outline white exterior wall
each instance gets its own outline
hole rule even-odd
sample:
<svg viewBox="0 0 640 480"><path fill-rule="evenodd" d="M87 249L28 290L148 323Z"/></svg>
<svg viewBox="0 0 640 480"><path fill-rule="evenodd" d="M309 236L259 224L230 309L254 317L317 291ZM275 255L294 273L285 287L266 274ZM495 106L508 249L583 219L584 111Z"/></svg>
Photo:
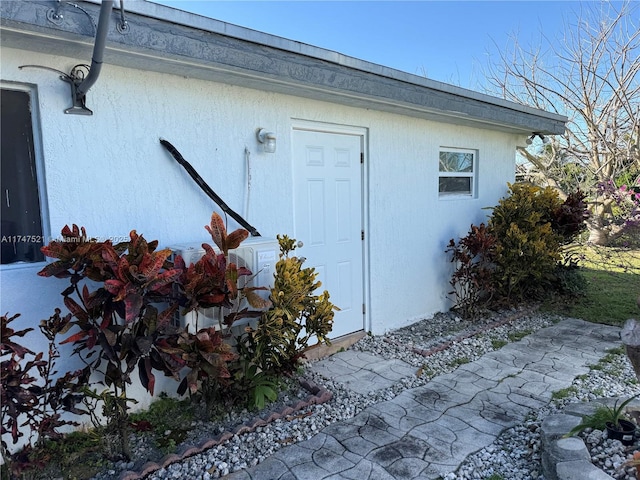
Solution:
<svg viewBox="0 0 640 480"><path fill-rule="evenodd" d="M513 179L516 135L453 125L176 76L105 65L95 86L88 93L87 106L95 112L92 117L63 114L71 104L70 89L54 72L35 69L18 70L19 65L34 64L69 71L79 60L2 48L1 80L37 85L46 183L49 232L56 238L65 224L85 225L88 235L97 238L126 237L132 228L149 240L159 239L161 247L179 243L211 240L203 227L216 207L158 142L160 136L171 142L230 207L243 215L245 208L245 146L251 151L252 185L247 219L265 238L284 233L294 237L291 143L293 119L368 128L364 204L367 239L365 275L368 329L376 335L430 316L451 306L445 297L452 268L444 251L450 238L467 234L470 224L485 221L489 212L480 209L495 205ZM50 315L56 305L65 311L60 294L66 282L36 277L42 265L0 267L2 313L21 313L24 327ZM477 199L438 199L438 153L440 146L477 149L479 153ZM254 133L259 126L277 134L276 154L261 153ZM231 219L229 228L237 228Z"/></svg>
<svg viewBox="0 0 640 480"><path fill-rule="evenodd" d="M371 330L375 335L414 322L450 308L447 294L451 289L448 282L454 269L445 250L450 239L466 235L471 224L485 223L490 212L481 209L494 206L507 190L507 182L513 182L515 146L517 137L493 131L469 128L393 116L383 124L370 128L370 226ZM440 146L478 149L478 198L438 198L438 156Z"/></svg>

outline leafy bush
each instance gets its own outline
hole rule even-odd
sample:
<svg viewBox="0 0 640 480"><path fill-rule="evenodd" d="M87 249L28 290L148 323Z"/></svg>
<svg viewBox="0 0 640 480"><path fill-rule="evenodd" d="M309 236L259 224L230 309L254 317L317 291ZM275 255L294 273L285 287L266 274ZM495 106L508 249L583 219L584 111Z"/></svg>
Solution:
<svg viewBox="0 0 640 480"><path fill-rule="evenodd" d="M100 242L88 237L83 226L63 227L61 241L53 241L41 249L45 255L56 260L39 271L40 276L67 279L69 284L63 291L64 303L70 312L62 318L59 309L49 321L41 323L41 331L50 341L49 362L14 341L33 329L14 331L8 326L16 317L2 317L2 370L2 434L10 434L15 444L20 436L21 417L41 439L59 439L58 427L76 423L60 419L61 410L77 414L88 414L101 437L101 448L112 458L129 458L130 408L136 400L128 397L127 388L136 372L145 390L153 395L157 371L178 381L177 392L182 395L188 392L191 402L204 402L211 412L217 404L233 401L257 409L276 399L280 384L279 375L293 370L312 337L327 344L335 309L327 291L315 296L320 283L313 268L301 268L304 260L288 254L295 249L294 240L278 236L282 253L278 263L270 302L261 298L255 291L265 288L241 286L240 279L253 273L229 261L229 251L238 247L249 233L241 228L228 234L220 216L214 213L207 229L219 251L204 243L205 255L196 262L187 266L179 255L171 262L169 249L157 250L158 241L149 242L132 230L129 241L114 245L109 241ZM191 332L173 325L174 314L212 307L231 309L217 328L210 326ZM84 370L64 375L54 382L53 361L59 356L54 338L60 334L69 335L59 344L71 344L74 352L87 366ZM230 347L229 332L236 321L246 317L259 319L256 330L249 328L236 340L237 352ZM32 463L29 445L13 456ZM88 384L89 374L100 373L98 383ZM103 427L97 413L100 407L108 424ZM44 387L36 384L35 369L44 380ZM248 301L250 308L241 308L243 298ZM147 424L133 423L134 428L144 428ZM3 455L8 448L3 439ZM76 408L81 401L85 409Z"/></svg>
<svg viewBox="0 0 640 480"><path fill-rule="evenodd" d="M568 244L572 242L583 232L587 230L586 220L590 217L585 200L586 196L580 189L569 194L563 203L553 211L551 217L552 229L556 232L561 235L563 244Z"/></svg>
<svg viewBox="0 0 640 480"><path fill-rule="evenodd" d="M328 336L332 328L334 312L338 308L329 301L330 296L326 290L319 295L315 295L315 291L320 288L322 282L316 281L318 273L312 268L303 268L304 258L289 255L295 250L295 240L285 236L278 236L281 251L280 258L276 265L276 273L270 297L272 305L261 317L255 330L250 328L238 341L239 353L246 358L253 360L261 371L278 373L294 371L311 339L315 337L319 343L330 344Z"/></svg>
<svg viewBox="0 0 640 480"><path fill-rule="evenodd" d="M522 184L509 185L509 195L501 200L494 208L486 228L483 223L478 227L472 225L468 235L456 243L452 238L446 251L451 254L456 269L450 282L454 289L451 293L455 298L455 306L464 316L473 317L483 305L498 306L518 301L544 297L551 292L576 293L586 285L580 279L572 258L564 255L563 248L586 228L587 211L583 193L579 191L569 195L563 203L554 189Z"/></svg>
<svg viewBox="0 0 640 480"><path fill-rule="evenodd" d="M168 261L170 249L157 250L158 241L149 242L134 230L130 234L130 241L116 245L108 241L100 242L88 238L84 228L66 226L62 231L63 241L54 241L41 249L46 256L58 259L38 273L42 276L69 279L70 285L63 291L64 301L72 316L71 324L78 330L61 343L73 343L75 353L96 372L102 373L107 391L85 391L88 396L101 403L111 431L120 435L121 455L128 458L128 404L133 401L127 396L127 387L131 382L131 375L136 371L143 387L153 394L155 383L154 370L180 380L180 369L191 368L178 387L178 393L199 391L203 380L217 381L230 375L225 363L235 358L219 331L212 328L191 332L182 331L171 324L175 311L182 306L183 313L200 308L227 307L242 293L237 286L238 277L252 274L248 270L227 262L228 250L238 246L249 234L241 228L228 235L220 216L214 213L209 226L205 227L222 253L217 254L210 245L204 244L206 254L194 264L186 266L179 255L173 264ZM86 280L100 283L98 290L90 291ZM251 312L234 312L233 321ZM158 311L158 305L169 305L162 311Z"/></svg>
<svg viewBox="0 0 640 480"><path fill-rule="evenodd" d="M470 232L457 243L452 238L446 251L452 255L451 261L455 263L457 267L450 281L453 290L448 293L456 298L456 306L464 317L472 318L491 300L494 291L493 276L493 258L495 254L496 239L488 230L484 223L479 226L471 225Z"/></svg>
<svg viewBox="0 0 640 480"><path fill-rule="evenodd" d="M588 287L588 283L585 277L582 273L579 266L578 261L575 257L565 256L564 261L556 265L556 269L550 291L548 296L554 293L556 293L564 298L575 298L584 296Z"/></svg>
<svg viewBox="0 0 640 480"><path fill-rule="evenodd" d="M602 430L607 429L607 424L611 424L615 428L620 428L620 420L630 420L625 412L625 407L639 395L635 395L626 399L620 405L616 399L613 407L603 405L597 407L593 414L583 416L581 422L565 435L565 437L573 436L588 428Z"/></svg>
<svg viewBox="0 0 640 480"><path fill-rule="evenodd" d="M137 368L142 385L153 394L155 380L152 372L153 368L173 373L155 347L158 338L172 332L170 322L175 306L160 313L154 305L169 300L172 293L172 284L181 274L180 270L164 267L171 252L167 249L155 252L158 241L148 242L134 230L130 233L131 241L113 246L110 241L100 242L87 238L86 231L74 225L62 230L63 241L54 241L41 249L46 256L58 259L38 273L42 277L69 278L70 286L63 291L64 302L74 318L72 324L80 330L66 339L63 343L74 343L74 353L83 356L96 372L105 363L104 372L105 384L109 387L113 386L116 397L131 383L130 376ZM97 290L90 292L86 281L80 290L81 281L90 280L103 284ZM96 345L100 349L96 356Z"/></svg>
<svg viewBox="0 0 640 480"><path fill-rule="evenodd" d="M49 348L47 358L42 352L36 353L20 344L17 337L23 337L34 328L16 331L10 325L20 314L10 317L3 315L0 320L1 341L0 354L3 359L1 363L1 374L0 411L2 418L1 434L10 434L13 444L17 443L22 435L18 427L28 426L30 430L30 437L25 449L11 456L7 442L3 439L1 443L1 453L15 475L20 475L21 471L40 466L38 456L33 454L33 446L42 446L48 439L57 440L62 439L61 427L79 425L75 422L61 418L63 413L82 414L86 412L76 406L83 399L82 390L87 383L90 372L89 367L59 376L55 366L56 360L60 354L55 342L56 336L67 331L70 325L70 314L62 318L58 308L48 320L41 320L39 328L49 341Z"/></svg>
<svg viewBox="0 0 640 480"><path fill-rule="evenodd" d="M553 212L560 210L561 203L557 193L551 188L542 189L538 187L522 184L510 185L510 196L501 199L495 208L489 221L489 229L498 240L494 260L496 265L494 281L500 296L508 301L513 299L520 300L532 296L539 296L543 291L544 287L552 281L556 265L561 259L560 245L562 241L561 235L552 229Z"/></svg>
<svg viewBox="0 0 640 480"><path fill-rule="evenodd" d="M132 401L126 396L127 385L131 383L131 374L137 369L141 384L153 395L155 381L153 368L177 377L177 372L156 347L160 338L176 333L170 322L175 305L162 312L153 305L171 300L173 282L179 278L181 271L170 267L166 261L171 253L168 249L156 251L158 241L148 242L134 230L130 233L130 242L113 245L109 240L102 242L87 238L85 229L74 226L62 229L62 241L53 241L41 249L46 256L57 259L39 272L39 276L69 279L70 285L62 292L65 305L74 317L70 324L78 330L61 343L73 343L75 354L81 357L93 372L101 372L107 389L101 393L86 391L96 400L102 400L104 412L107 416L110 429L120 437L121 456L129 458L128 404ZM89 291L87 279L102 284L96 291Z"/></svg>
<svg viewBox="0 0 640 480"><path fill-rule="evenodd" d="M280 387L280 381L277 375L272 372L262 371L253 359L243 356L239 356L238 360L231 363L232 376L233 380L230 385L223 393L223 397L226 402L243 405L251 409L263 409L267 403L276 401Z"/></svg>
<svg viewBox="0 0 640 480"><path fill-rule="evenodd" d="M245 371L238 367L239 357L226 340L234 323L243 318L260 317L262 310L238 309L244 297L253 309L263 309L271 304L255 293L260 287L239 287L239 278L252 275L248 269L229 262L229 250L237 248L248 235L248 230L238 229L228 234L220 216L214 213L209 226L205 227L221 253L204 243L205 255L194 264L186 266L180 256L176 258L174 266L183 272L174 286L185 314L196 309L216 307L225 307L230 309L219 329L208 327L200 329L196 332L183 331L160 341L159 348L162 353L169 356L171 362L190 369L178 387L178 394L183 395L187 390L196 402L203 401L211 412L218 403L242 397L242 403L248 403L247 395L240 372Z"/></svg>

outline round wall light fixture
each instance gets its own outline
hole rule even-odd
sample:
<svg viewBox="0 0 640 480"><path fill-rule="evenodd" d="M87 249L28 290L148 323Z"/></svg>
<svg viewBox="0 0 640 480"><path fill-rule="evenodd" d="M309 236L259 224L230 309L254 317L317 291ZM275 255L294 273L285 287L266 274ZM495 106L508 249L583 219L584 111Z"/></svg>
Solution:
<svg viewBox="0 0 640 480"><path fill-rule="evenodd" d="M262 129L258 129L257 136L258 141L263 147L263 151L266 153L274 153L276 150L276 136L274 132L269 132L265 129L261 128Z"/></svg>

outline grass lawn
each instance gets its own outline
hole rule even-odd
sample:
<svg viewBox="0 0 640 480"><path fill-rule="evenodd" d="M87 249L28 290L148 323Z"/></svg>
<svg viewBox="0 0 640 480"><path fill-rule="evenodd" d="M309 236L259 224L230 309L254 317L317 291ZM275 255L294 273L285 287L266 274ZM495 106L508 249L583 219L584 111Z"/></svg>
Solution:
<svg viewBox="0 0 640 480"><path fill-rule="evenodd" d="M577 299L573 302L551 302L544 306L545 310L594 322L621 326L627 319L632 318L640 319L640 310L635 302L640 294L640 250L627 250L586 246L575 247L575 253L579 254L583 259L580 263L582 272L587 282L587 288L586 295Z"/></svg>

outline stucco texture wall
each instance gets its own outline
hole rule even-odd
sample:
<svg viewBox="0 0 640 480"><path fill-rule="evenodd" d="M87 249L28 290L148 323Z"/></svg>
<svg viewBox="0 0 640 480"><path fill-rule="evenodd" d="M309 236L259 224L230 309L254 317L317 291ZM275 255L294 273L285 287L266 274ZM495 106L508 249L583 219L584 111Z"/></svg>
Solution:
<svg viewBox="0 0 640 480"><path fill-rule="evenodd" d="M453 270L449 258L444 252L449 239L465 235L471 224L486 221L489 212L482 209L495 205L498 199L506 193L508 182L513 181L515 142L517 138L498 132L416 120L410 118L394 117L384 124L372 126L370 136L370 205L371 279L372 331L380 332L419 320L451 307L446 294L450 290L448 281ZM441 146L478 150L478 182L477 195L473 198L440 198L438 194L438 154Z"/></svg>
<svg viewBox="0 0 640 480"><path fill-rule="evenodd" d="M367 130L364 205L364 226L367 233L365 280L367 312L364 328L378 334L429 316L450 306L446 296L452 266L444 252L449 239L466 234L471 223L484 222L489 212L481 209L495 205L513 179L516 136L487 129L464 127L188 78L104 65L100 78L87 96L87 106L94 111L93 117L66 115L62 112L71 105L69 88L54 72L29 68L19 70L18 65L37 64L67 71L80 60L2 48L1 80L37 85L50 231L55 238L65 224L85 225L88 235L101 238L126 237L132 228L163 245L209 240L203 227L216 207L158 142L160 136L170 141L224 200L237 212L248 211L248 219L266 238L285 233L295 237L291 147L292 127L296 119L360 127ZM0 267L2 312L20 313L32 323L49 316L55 306L61 306L60 284L34 276L43 265ZM441 146L477 149L479 153L477 197L461 199L438 198L438 151ZM277 153L261 153L254 134L259 126L277 133ZM249 206L245 205L246 168L245 147L250 153L252 183ZM33 294L39 301L29 302ZM237 227L230 218L230 228Z"/></svg>

